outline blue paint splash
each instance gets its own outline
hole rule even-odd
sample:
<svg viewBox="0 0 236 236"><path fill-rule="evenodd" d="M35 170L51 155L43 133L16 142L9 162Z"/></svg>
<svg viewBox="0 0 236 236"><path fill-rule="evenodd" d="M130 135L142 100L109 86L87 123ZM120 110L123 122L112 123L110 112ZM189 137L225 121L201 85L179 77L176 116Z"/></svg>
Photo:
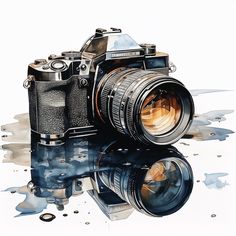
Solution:
<svg viewBox="0 0 236 236"><path fill-rule="evenodd" d="M3 191L13 192L11 193L17 192L15 193L23 194L26 196L23 202L19 203L16 207L16 210L20 212L21 213L15 216L16 217L30 215L37 214L41 212L45 209L47 208L47 202L45 198L41 198L37 197L31 192L30 191L26 185L25 186L19 187L12 187L8 188L5 190Z"/></svg>
<svg viewBox="0 0 236 236"><path fill-rule="evenodd" d="M211 173L209 174L205 173L205 180L203 181L206 186L211 189L213 188L216 189L221 189L225 187L225 186L229 184L225 181L224 182L220 179L219 178L223 177L228 175L228 173Z"/></svg>

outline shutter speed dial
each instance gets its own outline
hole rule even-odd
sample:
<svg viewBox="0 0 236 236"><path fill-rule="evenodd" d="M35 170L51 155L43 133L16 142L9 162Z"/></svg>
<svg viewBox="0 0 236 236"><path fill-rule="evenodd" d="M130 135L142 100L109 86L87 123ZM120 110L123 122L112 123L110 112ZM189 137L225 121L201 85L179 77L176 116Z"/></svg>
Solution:
<svg viewBox="0 0 236 236"><path fill-rule="evenodd" d="M52 70L58 71L59 70L60 71L65 69L66 67L67 69L67 66L65 62L61 60L56 60L52 62L50 66Z"/></svg>

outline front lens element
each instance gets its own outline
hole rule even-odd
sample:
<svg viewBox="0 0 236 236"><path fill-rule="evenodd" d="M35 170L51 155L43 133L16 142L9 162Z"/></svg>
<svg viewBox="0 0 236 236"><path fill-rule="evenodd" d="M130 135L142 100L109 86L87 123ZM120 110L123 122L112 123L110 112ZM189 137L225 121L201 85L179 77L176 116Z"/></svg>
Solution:
<svg viewBox="0 0 236 236"><path fill-rule="evenodd" d="M142 202L146 209L153 213L160 214L167 212L173 208L178 204L181 199L183 199L186 191L185 183L181 171L181 169L175 161L166 160L164 161L159 161L152 165L152 166L148 171L145 176L143 184L141 188L141 196ZM186 169L182 168L182 170L186 172Z"/></svg>
<svg viewBox="0 0 236 236"><path fill-rule="evenodd" d="M151 165L149 169L138 169L131 166L122 168L118 167L110 171L107 171L100 173L100 177L104 184L124 200L131 204L136 209L148 215L155 216L162 216L172 214L181 208L190 196L193 184L193 177L191 167L185 160L174 157L164 158Z"/></svg>
<svg viewBox="0 0 236 236"><path fill-rule="evenodd" d="M182 108L181 103L178 97L174 91L171 91L159 89L155 89L150 93L144 101L141 110L141 119L143 126L146 130L148 132L152 135L160 135L170 131L177 125L179 121L181 116L181 112Z"/></svg>

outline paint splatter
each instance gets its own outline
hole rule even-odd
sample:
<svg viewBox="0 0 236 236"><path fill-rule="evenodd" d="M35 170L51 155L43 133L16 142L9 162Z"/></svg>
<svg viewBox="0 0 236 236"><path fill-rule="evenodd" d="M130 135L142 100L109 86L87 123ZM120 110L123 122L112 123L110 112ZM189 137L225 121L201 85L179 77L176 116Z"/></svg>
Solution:
<svg viewBox="0 0 236 236"><path fill-rule="evenodd" d="M7 135L4 137L2 137L2 140L8 142L13 142L30 143L30 128L29 115L28 113L25 113L21 114L15 115L14 119L18 121L17 122L4 125L0 126L2 131L11 133L11 135Z"/></svg>
<svg viewBox="0 0 236 236"><path fill-rule="evenodd" d="M50 222L56 218L56 216L50 213L45 213L41 215L40 214L40 218L39 216L40 220L41 220L45 222Z"/></svg>
<svg viewBox="0 0 236 236"><path fill-rule="evenodd" d="M3 151L7 151L6 152L4 155L4 159L1 161L4 163L13 163L17 165L24 166L30 166L31 162L31 153L29 152L30 148L30 144L24 143L11 143L7 144L3 144L2 147Z"/></svg>
<svg viewBox="0 0 236 236"><path fill-rule="evenodd" d="M197 96L203 94L218 92L228 92L232 90L226 90L212 89L196 89L194 90L190 90L191 95L193 96Z"/></svg>
<svg viewBox="0 0 236 236"><path fill-rule="evenodd" d="M185 136L183 137L186 138L194 139L198 141L215 140L223 141L230 136L228 135L235 133L231 130L222 128L207 126L209 125L213 122L226 120L225 115L233 112L233 110L215 110L209 112L197 115L195 115L195 117L189 130Z"/></svg>
<svg viewBox="0 0 236 236"><path fill-rule="evenodd" d="M228 175L228 173L213 173L209 174L205 173L205 180L203 181L206 186L211 189L212 188L217 189L221 189L227 185L229 184L225 181L224 182L220 179L218 179L224 177Z"/></svg>
<svg viewBox="0 0 236 236"><path fill-rule="evenodd" d="M3 191L16 192L20 194L24 194L26 196L23 202L19 203L16 207L16 210L20 212L20 214L15 217L27 215L37 214L43 211L47 206L47 202L45 198L41 198L37 197L31 192L27 186L23 186L21 187L12 187L5 190Z"/></svg>

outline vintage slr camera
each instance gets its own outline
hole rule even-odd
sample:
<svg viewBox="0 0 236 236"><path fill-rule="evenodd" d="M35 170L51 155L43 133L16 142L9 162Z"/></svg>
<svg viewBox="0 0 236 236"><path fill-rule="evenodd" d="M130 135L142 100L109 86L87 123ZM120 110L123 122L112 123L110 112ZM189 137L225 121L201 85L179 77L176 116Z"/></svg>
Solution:
<svg viewBox="0 0 236 236"><path fill-rule="evenodd" d="M40 134L41 138L50 139L60 138L66 135L77 136L84 136L96 134L97 130L108 130L124 134L144 144L156 144L163 145L174 143L184 135L189 127L194 114L194 107L191 95L181 82L169 76L169 71L173 69L169 63L168 53L157 52L154 44L137 44L128 34L122 34L120 29L111 28L111 30L97 29L94 35L87 40L80 51L71 51L63 52L60 56L50 55L48 59L38 59L28 66L28 76L24 83L24 87L28 88L31 129L35 132Z"/></svg>

